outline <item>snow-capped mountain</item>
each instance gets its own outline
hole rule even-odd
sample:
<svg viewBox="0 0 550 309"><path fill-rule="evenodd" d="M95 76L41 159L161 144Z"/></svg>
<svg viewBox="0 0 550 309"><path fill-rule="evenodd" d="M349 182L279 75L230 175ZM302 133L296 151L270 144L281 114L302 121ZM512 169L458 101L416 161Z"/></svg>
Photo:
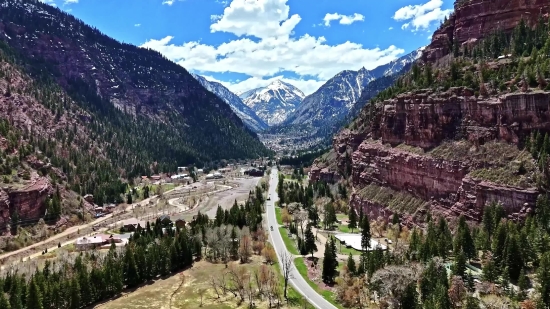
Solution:
<svg viewBox="0 0 550 309"><path fill-rule="evenodd" d="M400 58L371 70L366 70L364 67L357 71L347 70L341 72L329 80L315 92L305 98L295 112L287 118L284 125L289 125L310 126L314 128L320 128L327 127L340 122L349 115L355 104L361 96L363 90L369 83L379 78L386 76L390 76L399 72L406 66L420 57L423 49L423 47ZM380 89L372 94L374 95L383 89Z"/></svg>
<svg viewBox="0 0 550 309"><path fill-rule="evenodd" d="M244 104L240 97L232 92L220 83L207 80L203 77L194 73L190 74L205 88L209 91L213 93L229 105L235 114L251 129L256 132L262 131L269 126L259 117L256 114L251 108Z"/></svg>
<svg viewBox="0 0 550 309"><path fill-rule="evenodd" d="M305 96L304 96L303 92L294 86L279 80L276 80L267 86L250 90L239 94L239 96L247 106L251 108L260 118L270 126L282 123L286 120L289 114L293 113L300 104Z"/></svg>

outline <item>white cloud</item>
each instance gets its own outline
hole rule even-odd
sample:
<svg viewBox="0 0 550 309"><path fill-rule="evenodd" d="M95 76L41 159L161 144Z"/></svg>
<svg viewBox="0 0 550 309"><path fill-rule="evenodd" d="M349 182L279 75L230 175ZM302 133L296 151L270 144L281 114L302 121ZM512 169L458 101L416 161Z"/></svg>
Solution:
<svg viewBox="0 0 550 309"><path fill-rule="evenodd" d="M64 3L65 5L74 4L78 3L80 1L78 0L65 0Z"/></svg>
<svg viewBox="0 0 550 309"><path fill-rule="evenodd" d="M149 39L141 47L154 49L186 68L202 75L209 75L213 73L238 73L247 75L246 80L221 83L236 92L267 85L271 79L278 78L295 85L307 93L314 91L323 83L341 71L347 69L358 69L362 66L371 69L395 59L405 51L392 45L384 49L378 48L368 49L357 43L349 42L333 45L327 44L325 37L315 37L308 34L298 37L293 35L294 26L302 19L297 15L289 16L290 11L286 0L233 0L224 11L224 15L210 26L211 31L222 31L232 33L240 37L216 46L204 44L197 41L186 42L179 44L174 43L174 37L169 36L159 39ZM291 72L300 77L295 80L281 77L286 72ZM253 39L241 36L253 36L259 39Z"/></svg>
<svg viewBox="0 0 550 309"><path fill-rule="evenodd" d="M139 23L133 25L136 27L140 27L142 25Z"/></svg>
<svg viewBox="0 0 550 309"><path fill-rule="evenodd" d="M361 14L355 13L352 15L348 15L348 16L336 13L327 13L323 19L325 27L326 26L330 26L331 21L334 21L339 20L339 23L343 25L349 25L356 21L364 21L364 16Z"/></svg>
<svg viewBox="0 0 550 309"><path fill-rule="evenodd" d="M393 19L397 21L409 21L402 25L402 29L407 29L411 27L413 32L422 29L427 29L432 22L442 20L453 11L449 9L444 10L440 9L443 4L443 0L429 0L428 2L418 5L409 5L401 8L395 12Z"/></svg>
<svg viewBox="0 0 550 309"><path fill-rule="evenodd" d="M261 39L275 37L280 37L289 36L294 28L301 20L300 15L294 14L289 19L289 6L286 4L287 0L233 0L228 7L225 8L222 16L213 24L210 27L211 32L225 32L232 33L238 36L248 35L257 37Z"/></svg>
<svg viewBox="0 0 550 309"><path fill-rule="evenodd" d="M222 18L222 15L210 15L210 20L213 22L215 22Z"/></svg>
<svg viewBox="0 0 550 309"><path fill-rule="evenodd" d="M393 30L393 27L389 27L388 31L389 30Z"/></svg>
<svg viewBox="0 0 550 309"><path fill-rule="evenodd" d="M183 0L165 0L161 3L164 5L168 5L169 6L173 5L176 1L185 1Z"/></svg>

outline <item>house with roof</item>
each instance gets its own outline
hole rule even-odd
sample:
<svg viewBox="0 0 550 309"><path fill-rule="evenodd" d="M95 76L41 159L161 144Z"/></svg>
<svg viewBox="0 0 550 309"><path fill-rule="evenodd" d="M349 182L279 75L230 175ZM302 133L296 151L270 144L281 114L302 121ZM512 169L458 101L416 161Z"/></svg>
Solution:
<svg viewBox="0 0 550 309"><path fill-rule="evenodd" d="M81 251L85 250L89 250L99 248L103 246L112 244L113 243L122 243L122 240L120 238L113 235L101 234L97 234L92 236L84 236L79 238L75 241L75 245L76 249Z"/></svg>

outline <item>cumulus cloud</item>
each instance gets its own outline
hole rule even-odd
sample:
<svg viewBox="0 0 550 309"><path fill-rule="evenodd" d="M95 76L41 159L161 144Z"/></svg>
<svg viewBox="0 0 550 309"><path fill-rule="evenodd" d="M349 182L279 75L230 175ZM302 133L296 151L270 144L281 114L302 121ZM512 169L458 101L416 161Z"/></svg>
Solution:
<svg viewBox="0 0 550 309"><path fill-rule="evenodd" d="M401 29L406 29L410 28L415 31L428 28L432 22L442 20L453 11L449 9L444 10L440 9L443 4L443 0L429 0L428 2L418 5L409 5L401 8L394 13L393 19L397 21L408 21L402 25Z"/></svg>
<svg viewBox="0 0 550 309"><path fill-rule="evenodd" d="M324 18L323 21L324 21L324 25L328 27L332 21L336 21L339 20L339 23L343 25L349 25L357 21L364 21L364 16L361 14L355 13L352 15L344 15L336 13L327 13Z"/></svg>
<svg viewBox="0 0 550 309"><path fill-rule="evenodd" d="M173 5L176 1L185 1L183 0L165 0L161 3L164 5L168 5L169 6Z"/></svg>
<svg viewBox="0 0 550 309"><path fill-rule="evenodd" d="M142 25L139 23L133 25L136 27L140 27Z"/></svg>
<svg viewBox="0 0 550 309"><path fill-rule="evenodd" d="M53 1L55 0L40 0L40 2L51 5L52 6L56 6L55 2Z"/></svg>
<svg viewBox="0 0 550 309"><path fill-rule="evenodd" d="M235 34L239 38L217 45L209 45L196 41L175 43L173 36L147 40L141 47L156 50L175 62L192 71L207 76L217 73L238 73L247 75L246 80L221 83L233 91L237 92L267 85L272 79L281 79L295 85L307 94L316 90L321 84L341 71L347 69L358 69L362 66L371 69L395 59L405 51L392 45L384 49L380 48L367 49L360 44L347 41L343 43L332 45L327 43L324 37L317 37L307 34L298 37L293 35L294 26L302 19L297 15L290 16L290 11L286 0L234 0L225 9L223 15L212 23L210 30L214 32L221 31ZM299 79L290 79L284 78L286 72L292 72Z"/></svg>
<svg viewBox="0 0 550 309"><path fill-rule="evenodd" d="M74 4L78 3L80 1L78 0L65 0L64 3L65 5Z"/></svg>

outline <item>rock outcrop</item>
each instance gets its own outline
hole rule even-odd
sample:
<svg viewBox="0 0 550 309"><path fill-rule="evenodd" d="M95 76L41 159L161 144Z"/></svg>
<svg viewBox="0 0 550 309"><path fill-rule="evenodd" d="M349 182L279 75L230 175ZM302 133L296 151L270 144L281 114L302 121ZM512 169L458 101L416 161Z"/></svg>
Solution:
<svg viewBox="0 0 550 309"><path fill-rule="evenodd" d="M37 220L44 216L46 208L46 200L53 192L53 186L47 178L34 175L33 179L23 186L19 187L7 187L0 189L0 230L4 230L7 225L11 223L11 218L16 212L21 220Z"/></svg>
<svg viewBox="0 0 550 309"><path fill-rule="evenodd" d="M482 143L492 140L500 140L511 143L518 143L526 134L536 129L550 129L550 93L546 92L517 93L507 94L497 98L484 99L475 97L473 91L466 88L452 88L446 92L435 94L430 91L404 94L383 103L374 124L379 129L373 131L373 138L380 138L385 143L396 145L403 143L425 149L437 146L444 140L460 137L476 143Z"/></svg>
<svg viewBox="0 0 550 309"><path fill-rule="evenodd" d="M550 10L550 2L546 0L459 0L455 2L455 8L454 12L444 24L433 34L431 43L425 50L422 57L424 61L433 62L450 53L450 43L457 42L460 44L471 43L484 38L498 30L500 30L506 33L510 33L519 22L523 19L531 26L537 21L539 16L543 15L547 21Z"/></svg>
<svg viewBox="0 0 550 309"><path fill-rule="evenodd" d="M449 218L463 215L472 220L481 220L484 205L495 201L501 203L510 219L520 219L532 211L539 193L531 181L521 186L506 185L472 177L472 171L490 167L491 163L473 160L469 158L449 159L433 155L428 151L448 140L461 140L475 148L488 142L497 141L503 145L521 143L523 138L535 130L550 131L550 92L515 93L489 99L476 98L471 90L461 87L438 93L425 91L403 94L377 105L377 116L360 132L344 130L333 139L332 157L335 162L328 164L317 160L312 171L312 180L333 179L335 174L342 174L347 164L351 164L351 180L354 191L350 199L351 207L364 207L365 213L388 218L395 212L377 200L358 193L371 184L407 194L425 201L426 209L405 209L403 222L407 225L418 224L426 212ZM363 123L367 123L367 119L358 119Z"/></svg>

